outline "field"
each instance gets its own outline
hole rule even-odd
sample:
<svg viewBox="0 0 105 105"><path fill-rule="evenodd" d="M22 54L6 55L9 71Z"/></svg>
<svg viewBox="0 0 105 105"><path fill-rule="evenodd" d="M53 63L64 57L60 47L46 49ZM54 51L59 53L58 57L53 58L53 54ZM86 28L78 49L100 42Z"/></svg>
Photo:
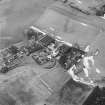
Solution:
<svg viewBox="0 0 105 105"><path fill-rule="evenodd" d="M105 36L103 31L105 30L105 23L104 25L105 20L101 18L92 16L87 17L84 15L76 11L69 8L69 9L64 6L60 3L59 2L55 3L54 2L53 0L2 0L0 6L0 40L0 48L2 48L7 47L7 46L20 41L24 39L24 29L28 28L31 24L32 25L42 28L40 29L45 29L57 34L58 35L63 39L68 42L73 44L78 43L83 48L87 46L87 45L91 45L91 47L90 51L94 52L97 49L99 49L99 55L95 57L95 65L99 69L101 73L96 75L96 71L92 69L93 70L90 74L93 79L104 77L105 72L104 70L105 66L104 64L105 58L102 56L105 56ZM0 95L0 104L7 105L8 102L11 105L20 104L20 102L24 103L23 105L53 105L51 104L58 105L67 105L71 103L67 102L66 104L62 102L66 102L65 98L69 97L68 99L72 99L68 96L72 90L69 90L69 88L68 84L64 84L71 79L70 75L62 69L59 65L50 70L46 70L37 65L30 57L27 57L26 60L29 64L19 68L18 68L10 72L6 75L1 75L0 78L2 82L3 80L3 84L1 84ZM88 89L81 85L76 85L76 91L79 91L79 93L72 93L75 95L81 94L82 89L83 90L87 92ZM61 103L58 102L59 98L59 93L63 94L61 99L60 100ZM47 103L45 104L44 103L46 99ZM83 89L77 87L81 86ZM75 14L71 14L72 11ZM77 104L74 102L75 103L70 105L72 105ZM62 88L63 84L65 86ZM85 95L89 93L84 93ZM17 103L16 102L15 104L16 100L18 100ZM70 81L69 84L71 84ZM4 97L7 96L9 97Z"/></svg>
<svg viewBox="0 0 105 105"><path fill-rule="evenodd" d="M18 41L20 41L23 37L23 29L27 28L30 24L35 24L36 21L44 11L46 8L47 7L53 3L55 1L51 0L17 0L19 1L15 0L3 0L2 2L1 0L0 7L0 24L1 22L0 29L0 48L3 48L5 46L9 46L7 45Z"/></svg>

